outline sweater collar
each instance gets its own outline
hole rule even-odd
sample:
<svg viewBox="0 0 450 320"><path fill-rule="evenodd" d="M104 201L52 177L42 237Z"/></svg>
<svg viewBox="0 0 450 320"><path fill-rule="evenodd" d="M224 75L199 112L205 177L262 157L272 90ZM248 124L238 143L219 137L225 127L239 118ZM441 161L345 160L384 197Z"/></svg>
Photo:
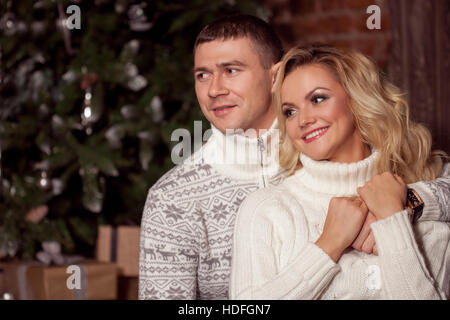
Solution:
<svg viewBox="0 0 450 320"><path fill-rule="evenodd" d="M352 163L342 163L326 161L315 161L304 154L300 154L300 160L303 167L294 174L296 180L310 189L316 192L342 196L357 195L356 191L358 187L362 186L373 177L375 162L379 154L377 150L372 147L370 156L360 161Z"/></svg>
<svg viewBox="0 0 450 320"><path fill-rule="evenodd" d="M218 171L228 176L241 180L251 180L260 179L262 175L269 178L277 174L282 171L278 161L278 153L279 131L276 117L270 128L263 131L259 138L255 137L248 137L238 132L229 134L225 134L211 124L212 134L205 145L202 151L203 157L206 163L213 165Z"/></svg>

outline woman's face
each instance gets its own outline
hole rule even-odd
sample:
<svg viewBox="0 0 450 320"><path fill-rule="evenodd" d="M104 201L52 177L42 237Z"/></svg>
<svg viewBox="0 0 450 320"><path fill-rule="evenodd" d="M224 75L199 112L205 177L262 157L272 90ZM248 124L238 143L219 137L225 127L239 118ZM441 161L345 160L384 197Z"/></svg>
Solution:
<svg viewBox="0 0 450 320"><path fill-rule="evenodd" d="M326 160L338 162L354 162L359 161L371 154L368 147L363 144L361 137L353 122L353 117L348 104L348 96L342 87L332 74L325 66L318 64L311 64L299 67L290 73L285 79L281 88L282 111L285 117L286 132L297 149L314 160Z"/></svg>

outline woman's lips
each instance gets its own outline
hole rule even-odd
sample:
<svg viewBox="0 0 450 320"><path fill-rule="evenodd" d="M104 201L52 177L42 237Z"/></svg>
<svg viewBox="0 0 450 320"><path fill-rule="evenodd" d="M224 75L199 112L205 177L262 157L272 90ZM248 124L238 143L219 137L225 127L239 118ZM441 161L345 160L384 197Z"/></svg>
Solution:
<svg viewBox="0 0 450 320"><path fill-rule="evenodd" d="M318 139L326 133L329 127L322 127L309 132L302 137L303 140L307 143L309 143Z"/></svg>
<svg viewBox="0 0 450 320"><path fill-rule="evenodd" d="M213 111L216 116L219 116L227 114L232 111L232 109L236 106L220 106L222 107L217 107L213 109Z"/></svg>

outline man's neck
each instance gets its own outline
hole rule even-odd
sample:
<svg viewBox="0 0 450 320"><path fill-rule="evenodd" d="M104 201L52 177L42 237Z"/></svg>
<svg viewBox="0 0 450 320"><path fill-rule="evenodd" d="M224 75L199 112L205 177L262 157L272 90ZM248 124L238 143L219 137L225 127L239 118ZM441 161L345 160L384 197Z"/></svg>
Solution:
<svg viewBox="0 0 450 320"><path fill-rule="evenodd" d="M262 118L260 122L257 121L253 127L252 127L248 129L253 129L255 130L250 130L246 129L244 132L244 136L251 138L255 138L255 131L256 133L256 138L258 138L263 134L270 129L274 122L276 117L275 111L271 108L268 114L265 115L263 119Z"/></svg>

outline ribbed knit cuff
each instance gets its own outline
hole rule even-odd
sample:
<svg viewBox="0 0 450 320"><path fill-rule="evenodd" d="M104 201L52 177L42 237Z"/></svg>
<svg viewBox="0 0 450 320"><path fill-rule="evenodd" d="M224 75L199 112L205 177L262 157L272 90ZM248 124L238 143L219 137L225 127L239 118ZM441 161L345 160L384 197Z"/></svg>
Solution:
<svg viewBox="0 0 450 320"><path fill-rule="evenodd" d="M332 260L323 250L313 243L307 242L301 252L290 265L290 266L264 286L256 295L257 299L277 296L277 300L284 292L284 299L313 299L319 295L326 287L334 277L342 268Z"/></svg>
<svg viewBox="0 0 450 320"><path fill-rule="evenodd" d="M426 184L422 182L418 182L407 185L414 189L420 196L424 203L424 207L423 212L418 221L436 221L440 220L440 216L441 214L439 205L438 201L432 192Z"/></svg>
<svg viewBox="0 0 450 320"><path fill-rule="evenodd" d="M376 221L370 225L374 235L378 251L381 256L387 254L394 254L400 251L404 251L413 246L415 240L412 228L408 215L407 210L403 210L394 214L387 218Z"/></svg>
<svg viewBox="0 0 450 320"><path fill-rule="evenodd" d="M335 274L341 270L341 267L332 260L327 253L318 246L311 242L307 242L301 254L296 258L296 262L297 268L303 270L304 279L312 283L319 283L324 281L328 278L333 278Z"/></svg>

